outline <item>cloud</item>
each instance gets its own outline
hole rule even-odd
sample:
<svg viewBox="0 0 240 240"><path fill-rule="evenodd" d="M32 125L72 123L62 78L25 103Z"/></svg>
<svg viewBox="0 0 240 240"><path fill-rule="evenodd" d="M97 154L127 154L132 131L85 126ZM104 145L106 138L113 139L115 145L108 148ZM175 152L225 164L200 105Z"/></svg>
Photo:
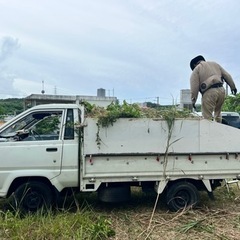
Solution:
<svg viewBox="0 0 240 240"><path fill-rule="evenodd" d="M49 84L47 84L44 82L36 82L31 80L18 78L14 78L13 83L13 88L17 91L18 91L20 96L24 97L28 96L32 94L41 94L41 92L44 88L46 94L54 94L54 86ZM26 85L27 87L27 88L25 87Z"/></svg>
<svg viewBox="0 0 240 240"><path fill-rule="evenodd" d="M207 3L195 0L184 1L178 0L131 0L93 0L89 1L79 0L60 1L54 0L49 1L45 0L38 2L26 0L9 0L8 2L0 1L0 6L2 10L0 26L0 72L0 95L4 92L13 93L15 96L41 92L41 81L45 80L46 92L52 94L56 88L58 94L95 95L97 88L114 89L115 96L122 99L136 99L159 96L161 99L172 102L172 96L179 99L180 90L189 88L189 79L191 72L189 65L190 60L200 53L210 60L215 60L221 64L235 76L239 76L239 67L240 57L236 53L240 36L239 32L240 22L238 10L240 6L240 2L236 1L213 0ZM232 17L226 17L228 13Z"/></svg>
<svg viewBox="0 0 240 240"><path fill-rule="evenodd" d="M20 47L18 40L19 39L15 39L9 36L6 36L1 39L0 57L0 62L2 62L12 55L14 52L15 51Z"/></svg>
<svg viewBox="0 0 240 240"><path fill-rule="evenodd" d="M18 96L19 92L18 90L14 90L13 85L13 83L15 75L11 73L8 72L5 67L0 67L0 96L1 98L5 98L7 96Z"/></svg>
<svg viewBox="0 0 240 240"><path fill-rule="evenodd" d="M18 40L10 36L4 36L0 41L0 97L5 98L5 97L14 96L19 96L19 91L14 89L13 86L14 79L16 76L13 71L9 68L6 62L14 53L20 46Z"/></svg>

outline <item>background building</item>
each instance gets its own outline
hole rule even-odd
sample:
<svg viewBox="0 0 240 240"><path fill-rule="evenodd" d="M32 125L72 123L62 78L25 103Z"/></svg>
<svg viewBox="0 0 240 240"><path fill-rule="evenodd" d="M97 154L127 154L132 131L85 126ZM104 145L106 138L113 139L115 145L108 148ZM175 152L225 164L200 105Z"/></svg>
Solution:
<svg viewBox="0 0 240 240"><path fill-rule="evenodd" d="M180 92L180 106L178 106L182 109L185 109L183 108L187 109L192 110L191 92L190 89L182 89Z"/></svg>
<svg viewBox="0 0 240 240"><path fill-rule="evenodd" d="M90 104L94 104L98 106L105 107L112 103L117 101L117 97L106 97L106 93L105 89L101 88L97 90L97 96L92 96L78 95L74 96L70 95L58 95L38 94L32 94L24 99L24 109L35 106L40 104L59 103L79 103L82 101L86 101L90 103Z"/></svg>

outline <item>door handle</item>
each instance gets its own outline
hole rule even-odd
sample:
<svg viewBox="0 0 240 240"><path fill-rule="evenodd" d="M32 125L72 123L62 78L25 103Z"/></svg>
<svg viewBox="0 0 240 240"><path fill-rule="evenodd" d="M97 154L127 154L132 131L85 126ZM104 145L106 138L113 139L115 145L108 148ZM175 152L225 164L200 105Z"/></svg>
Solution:
<svg viewBox="0 0 240 240"><path fill-rule="evenodd" d="M59 149L55 148L46 148L46 151L49 152L55 152Z"/></svg>

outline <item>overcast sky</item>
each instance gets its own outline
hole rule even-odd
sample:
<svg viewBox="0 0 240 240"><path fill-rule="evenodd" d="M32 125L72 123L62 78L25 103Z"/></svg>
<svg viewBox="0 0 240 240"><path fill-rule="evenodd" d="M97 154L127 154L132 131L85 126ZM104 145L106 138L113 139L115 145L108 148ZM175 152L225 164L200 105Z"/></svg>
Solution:
<svg viewBox="0 0 240 240"><path fill-rule="evenodd" d="M19 97L25 97L34 93L41 93L43 80L45 94L80 95L87 95L96 96L98 87L106 89L107 96L114 96L121 100L132 102L156 101L158 96L161 104L169 104L180 101L180 89L188 89L191 70L189 66L190 60L197 55L201 54L208 60L212 60L221 64L232 76L240 90L240 56L239 52L240 36L240 0L234 0L111 0L0 0L0 98Z"/></svg>

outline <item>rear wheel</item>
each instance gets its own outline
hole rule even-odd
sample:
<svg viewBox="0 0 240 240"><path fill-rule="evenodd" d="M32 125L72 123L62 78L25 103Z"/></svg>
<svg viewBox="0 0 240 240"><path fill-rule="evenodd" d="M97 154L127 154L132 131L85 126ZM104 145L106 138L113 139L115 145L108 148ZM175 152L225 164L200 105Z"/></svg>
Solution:
<svg viewBox="0 0 240 240"><path fill-rule="evenodd" d="M51 189L47 184L40 182L34 181L30 181L19 186L13 194L12 206L15 210L19 210L24 213L28 212L32 212L32 213L42 209L49 209L53 201L53 195Z"/></svg>
<svg viewBox="0 0 240 240"><path fill-rule="evenodd" d="M175 184L172 184L167 190L166 197L166 201L168 208L172 211L176 211L181 210L185 208L188 208L193 207L197 205L199 201L199 193L196 187L192 184L188 182L179 182Z"/></svg>

